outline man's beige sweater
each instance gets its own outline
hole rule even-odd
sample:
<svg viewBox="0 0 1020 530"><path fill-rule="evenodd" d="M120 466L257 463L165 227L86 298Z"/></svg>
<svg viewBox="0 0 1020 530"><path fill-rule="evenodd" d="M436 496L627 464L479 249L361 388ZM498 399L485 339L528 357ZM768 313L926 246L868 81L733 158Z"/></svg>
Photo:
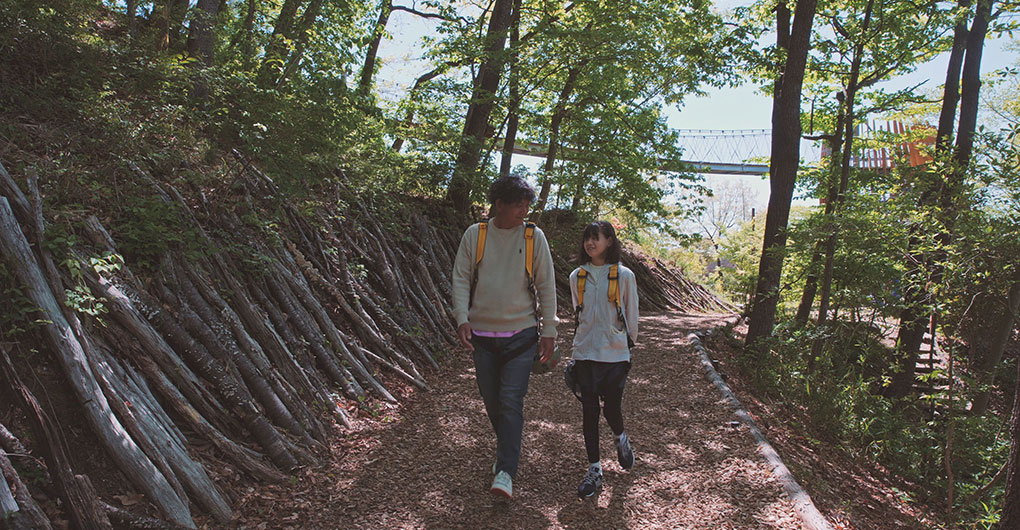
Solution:
<svg viewBox="0 0 1020 530"><path fill-rule="evenodd" d="M514 331L536 326L535 302L529 288L525 266L525 249L524 224L508 229L497 228L494 222L489 220L483 258L477 270L478 277L473 300L470 293L477 246L478 224L470 226L462 236L454 265L452 284L454 312L458 327L469 322L473 329L485 331ZM542 337L555 337L557 327L555 273L547 240L543 232L536 227L534 234L534 255L533 262L534 278L541 309Z"/></svg>

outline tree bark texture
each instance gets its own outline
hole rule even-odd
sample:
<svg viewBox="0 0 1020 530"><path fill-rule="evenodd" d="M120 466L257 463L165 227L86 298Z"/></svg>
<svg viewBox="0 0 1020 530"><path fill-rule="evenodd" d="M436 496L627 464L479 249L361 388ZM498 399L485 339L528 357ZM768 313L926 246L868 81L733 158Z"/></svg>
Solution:
<svg viewBox="0 0 1020 530"><path fill-rule="evenodd" d="M999 524L999 530L1020 530L1020 390L1014 392L1014 396L1011 419L1009 424L1010 446L1006 468L1006 484ZM1018 363L1018 378L1020 382L1020 363Z"/></svg>
<svg viewBox="0 0 1020 530"><path fill-rule="evenodd" d="M188 51L191 56L200 60L202 65L207 67L213 64L213 52L215 48L215 25L219 10L220 0L198 0L190 22L188 40Z"/></svg>
<svg viewBox="0 0 1020 530"><path fill-rule="evenodd" d="M995 323L991 330L991 337L987 344L988 349L980 355L974 368L978 379L977 390L972 399L971 413L977 415L983 414L987 411L991 392L989 388L993 382L994 370L1001 360L1007 345L1016 327L1017 314L1020 309L1020 268L1014 274L1013 282L1010 287L1004 305L994 304L996 310L993 319Z"/></svg>
<svg viewBox="0 0 1020 530"><path fill-rule="evenodd" d="M791 30L787 35L783 30L789 23L788 11L784 16L786 8L780 5L777 23L779 30L779 44L787 50L787 58L777 83L772 119L773 126L770 171L770 194L757 285L750 313L749 329L745 339L747 347L760 352L759 342L771 337L780 293L783 263L786 243L786 232L799 163L799 146L801 133L800 114L800 101L813 21L818 0L802 0L796 4Z"/></svg>
<svg viewBox="0 0 1020 530"><path fill-rule="evenodd" d="M122 472L154 501L171 521L186 526L192 526L190 511L163 476L126 431L110 407L92 372L81 337L76 336L49 288L43 274L24 237L6 199L0 198L0 248L29 299L35 304L50 323L42 327L48 344L57 357L67 379L82 404L86 418Z"/></svg>
<svg viewBox="0 0 1020 530"><path fill-rule="evenodd" d="M375 72L377 55L378 49L392 10L392 0L383 0L381 5L378 19L375 26L362 68L357 91L359 95L366 96L371 92L372 86L372 80Z"/></svg>
<svg viewBox="0 0 1020 530"><path fill-rule="evenodd" d="M484 58L479 68L479 73L475 79L459 147L455 166L447 197L453 204L456 210L466 215L470 204L470 197L481 154L481 147L484 141L499 84L504 61L504 47L509 26L513 0L495 0L487 31Z"/></svg>

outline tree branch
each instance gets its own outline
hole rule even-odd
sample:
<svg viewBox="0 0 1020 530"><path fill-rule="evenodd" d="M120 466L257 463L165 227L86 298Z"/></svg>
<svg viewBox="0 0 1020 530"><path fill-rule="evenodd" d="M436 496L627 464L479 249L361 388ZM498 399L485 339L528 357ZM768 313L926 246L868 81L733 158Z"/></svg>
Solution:
<svg viewBox="0 0 1020 530"><path fill-rule="evenodd" d="M423 12L413 8L404 6L394 5L390 9L395 10L404 11L415 15L424 18L438 19L450 22L465 22L465 19L458 17L452 17L440 14Z"/></svg>

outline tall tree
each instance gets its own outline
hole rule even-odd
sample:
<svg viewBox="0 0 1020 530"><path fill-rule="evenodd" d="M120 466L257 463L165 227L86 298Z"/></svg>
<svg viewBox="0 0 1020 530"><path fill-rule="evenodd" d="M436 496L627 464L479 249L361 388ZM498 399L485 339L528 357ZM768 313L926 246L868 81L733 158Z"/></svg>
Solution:
<svg viewBox="0 0 1020 530"><path fill-rule="evenodd" d="M495 0L493 6L485 39L483 58L474 82L452 177L447 196L458 212L467 213L470 203L470 196L481 155L481 148L485 138L505 59L504 54L507 32L510 24L513 0Z"/></svg>
<svg viewBox="0 0 1020 530"><path fill-rule="evenodd" d="M585 65L583 60L581 64L573 66L569 69L566 80L558 97L550 120L549 137L545 160L542 169L542 182L537 202L534 207L534 211L540 214L545 208L551 188L551 175L555 167L559 146L560 127L567 112L567 106L575 87L580 70Z"/></svg>
<svg viewBox="0 0 1020 530"><path fill-rule="evenodd" d="M273 86L284 68L287 54L287 42L294 39L293 29L299 8L302 4L302 0L284 0L273 26L264 54L258 77L258 84L264 88Z"/></svg>
<svg viewBox="0 0 1020 530"><path fill-rule="evenodd" d="M801 96L817 0L800 0L796 4L791 25L791 13L786 4L781 2L776 6L777 38L778 47L785 51L785 60L775 84L773 99L771 160L770 167L770 195L766 219L762 255L759 266L758 280L750 314L746 345L760 352L760 342L772 335L781 281L786 242L786 231L799 163L799 151L801 131L800 112Z"/></svg>
<svg viewBox="0 0 1020 530"><path fill-rule="evenodd" d="M357 93L363 97L368 95L372 87L372 80L376 67L376 60L379 46L392 10L392 0L383 0L382 4L379 9L379 16L373 31L362 68L360 78L358 85Z"/></svg>
<svg viewBox="0 0 1020 530"><path fill-rule="evenodd" d="M180 37L182 25L187 12L189 3L188 0L159 0L153 9L157 14L157 25L159 33L157 46L161 49L166 50L176 48Z"/></svg>
<svg viewBox="0 0 1020 530"><path fill-rule="evenodd" d="M220 0L198 0L189 26L188 43L188 51L191 56L199 59L204 66L212 66L213 54L215 46L215 25L221 4Z"/></svg>
<svg viewBox="0 0 1020 530"><path fill-rule="evenodd" d="M936 146L936 162L943 163L940 181L931 183L919 199L919 208L936 208L940 227L936 239L937 244L944 248L951 240L959 201L971 156L979 103L980 69L983 46L992 15L993 0L978 0L970 30L966 34L961 73L958 43L964 37L959 30L955 31L953 48L947 73L946 90ZM916 358L931 311L932 304L930 286L941 284L944 269L938 256L940 252L926 252L918 249L916 236L912 241L911 262L921 264L913 273L904 297L904 306L900 316L892 378L886 393L894 397L905 397L911 390L915 377ZM951 128L957 97L948 91L960 86L960 114L957 127L955 147L950 157L947 128Z"/></svg>
<svg viewBox="0 0 1020 530"><path fill-rule="evenodd" d="M514 0L511 22L510 42L509 46L510 50L509 86L510 96L509 100L507 124L499 172L501 177L507 177L510 173L513 153L520 122L521 92L521 72L520 55L521 37L520 33L522 0Z"/></svg>

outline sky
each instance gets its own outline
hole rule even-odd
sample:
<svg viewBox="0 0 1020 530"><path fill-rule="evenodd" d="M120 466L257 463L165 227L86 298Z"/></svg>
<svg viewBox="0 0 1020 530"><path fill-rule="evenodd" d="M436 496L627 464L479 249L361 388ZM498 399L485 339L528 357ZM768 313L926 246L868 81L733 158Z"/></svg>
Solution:
<svg viewBox="0 0 1020 530"><path fill-rule="evenodd" d="M706 88L707 96L688 98L681 107L668 108L666 112L667 122L671 128L682 129L743 130L771 128L772 100L751 83L729 88ZM394 100L403 96L415 78L430 69L428 62L422 56L424 49L421 39L432 32L434 22L422 19L405 12L394 11L387 27L391 38L381 43L379 56L383 63L377 76L377 89L384 99ZM948 60L947 55L942 55L920 66L912 73L881 84L888 89L902 88L924 82L922 89L935 92L944 79ZM1020 62L1020 52L1008 37L987 41L982 57L982 74ZM707 186L714 189L730 184L751 187L754 199L752 203L759 212L763 211L768 199L769 189L767 177L710 175L704 180ZM802 145L802 159L818 160L818 149L805 141ZM513 164L538 165L537 159L515 155ZM721 0L716 2L723 10L733 7L742 2L731 0ZM817 204L816 201L795 200L795 204L804 205Z"/></svg>

